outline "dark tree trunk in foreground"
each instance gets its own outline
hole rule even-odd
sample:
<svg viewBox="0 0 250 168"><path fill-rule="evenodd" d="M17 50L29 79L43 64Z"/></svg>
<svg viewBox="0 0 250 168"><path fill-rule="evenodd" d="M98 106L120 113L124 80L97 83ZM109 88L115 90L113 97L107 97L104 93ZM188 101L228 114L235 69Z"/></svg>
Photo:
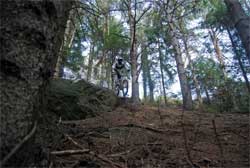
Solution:
<svg viewBox="0 0 250 168"><path fill-rule="evenodd" d="M247 57L250 64L250 17L246 15L239 1L237 0L224 0L229 12L230 17L231 16L234 26L237 30L247 54Z"/></svg>
<svg viewBox="0 0 250 168"><path fill-rule="evenodd" d="M13 148L22 142L25 136L33 131L41 113L41 96L43 93L43 88L50 77L55 67L58 55L64 36L64 32L68 16L68 9L71 7L72 1L60 1L56 0L46 1L13 1L1 1L0 4L1 29L0 38L1 42L0 49L1 56L0 61L0 66L1 70L0 77L1 81L0 85L1 105L1 109L0 134L1 138L0 145L1 164L4 164L3 161ZM12 167L21 166L21 162L26 162L27 158L31 160L33 155L32 150L32 140L30 139L29 143L23 144L27 146L22 148L23 154L18 153L5 163L11 163Z"/></svg>

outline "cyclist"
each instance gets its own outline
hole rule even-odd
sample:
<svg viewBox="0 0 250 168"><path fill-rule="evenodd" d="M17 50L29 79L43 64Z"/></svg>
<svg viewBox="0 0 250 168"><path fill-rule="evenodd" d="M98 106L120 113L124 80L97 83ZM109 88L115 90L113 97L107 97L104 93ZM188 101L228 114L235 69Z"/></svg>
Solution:
<svg viewBox="0 0 250 168"><path fill-rule="evenodd" d="M123 59L122 57L118 57L115 63L112 67L113 67L112 70L113 68L113 73L116 73L116 75L119 81L120 81L121 77L124 75L126 75L129 79L129 75L126 73L130 71L127 64L126 63Z"/></svg>

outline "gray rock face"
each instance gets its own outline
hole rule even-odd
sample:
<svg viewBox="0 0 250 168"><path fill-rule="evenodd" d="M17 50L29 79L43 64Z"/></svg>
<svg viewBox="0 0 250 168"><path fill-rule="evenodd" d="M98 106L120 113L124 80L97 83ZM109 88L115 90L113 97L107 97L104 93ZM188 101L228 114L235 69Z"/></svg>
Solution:
<svg viewBox="0 0 250 168"><path fill-rule="evenodd" d="M0 31L0 51L1 55L0 60L0 85L1 107L0 120L0 134L1 138L0 143L0 154L1 160L9 153L12 148L22 141L22 140L31 130L35 120L37 120L41 114L41 96L46 82L50 77L55 66L58 54L64 35L64 31L68 16L68 9L71 7L72 1L65 1L51 0L47 1L12 0L8 1L0 1L1 10L0 15L1 20ZM25 148L26 151L31 149Z"/></svg>
<svg viewBox="0 0 250 168"><path fill-rule="evenodd" d="M63 120L78 120L99 115L100 113L104 113L113 110L117 104L117 97L113 91L100 87L96 86L85 81L81 80L77 82L73 82L69 80L61 79L55 79L51 80L48 88L46 94L48 104L46 112L47 110L51 114L55 113L59 117Z"/></svg>

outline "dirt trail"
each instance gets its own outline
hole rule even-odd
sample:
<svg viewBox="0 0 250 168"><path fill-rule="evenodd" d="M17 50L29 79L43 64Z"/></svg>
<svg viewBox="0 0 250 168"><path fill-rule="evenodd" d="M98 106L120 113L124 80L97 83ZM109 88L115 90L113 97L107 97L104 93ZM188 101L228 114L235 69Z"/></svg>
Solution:
<svg viewBox="0 0 250 168"><path fill-rule="evenodd" d="M63 121L58 125L64 134L61 142L51 148L51 167L123 167L132 167L130 168L145 167L149 168L158 167L166 167L170 168L185 167L211 167L249 168L249 115L245 114L213 114L204 112L190 111L184 111L180 108L160 108L148 106L135 106L127 105L122 107L117 108L113 111L97 117L79 121Z"/></svg>

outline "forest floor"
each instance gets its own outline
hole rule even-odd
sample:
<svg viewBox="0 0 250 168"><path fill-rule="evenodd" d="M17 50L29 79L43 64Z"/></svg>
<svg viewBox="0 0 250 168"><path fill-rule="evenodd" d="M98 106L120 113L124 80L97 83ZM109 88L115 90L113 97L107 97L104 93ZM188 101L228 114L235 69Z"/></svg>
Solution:
<svg viewBox="0 0 250 168"><path fill-rule="evenodd" d="M51 148L50 167L68 167L72 168L83 167L117 167L124 168L128 167L135 168L139 167L146 168L159 168L198 167L202 168L215 167L242 168L249 168L249 114L230 113L218 114L195 111L184 111L180 108L162 108L145 105L134 106L129 104L124 105L118 107L111 112L101 114L97 117L74 121L63 121L58 125L63 133L63 137L60 143L56 144Z"/></svg>

